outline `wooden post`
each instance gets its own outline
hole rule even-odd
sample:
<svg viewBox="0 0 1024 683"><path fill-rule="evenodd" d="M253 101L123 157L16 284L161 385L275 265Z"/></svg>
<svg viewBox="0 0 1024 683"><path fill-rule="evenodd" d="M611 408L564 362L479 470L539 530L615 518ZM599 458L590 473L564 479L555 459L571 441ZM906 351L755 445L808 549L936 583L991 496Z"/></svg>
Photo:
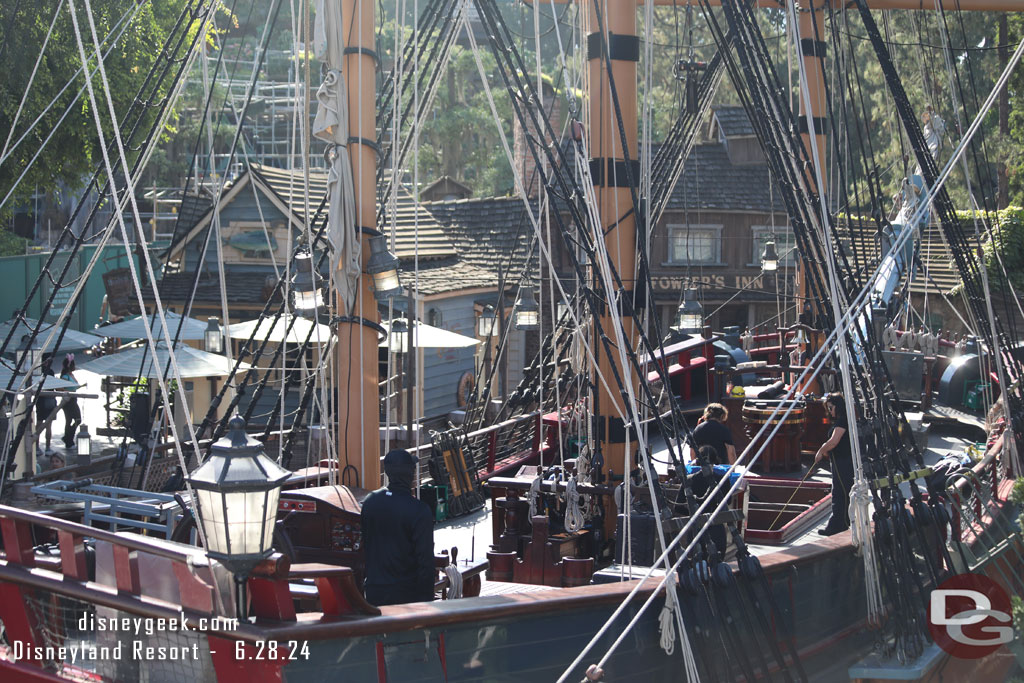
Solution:
<svg viewBox="0 0 1024 683"><path fill-rule="evenodd" d="M337 421L339 469L351 465L359 471L358 485L369 490L380 487L380 450L377 357L377 333L372 327L356 322L342 322L338 329L336 390L338 397ZM369 0L342 0L342 34L346 39L347 52L343 58L343 71L346 84L350 139L375 140L375 97L376 75L373 57L375 5ZM369 260L368 231L375 232L376 218L376 198L375 194L377 159L374 149L366 144L351 142L348 148L351 159L356 201L356 223L362 242L362 263ZM372 279L364 273L360 278L352 318L378 322L377 304L372 291Z"/></svg>
<svg viewBox="0 0 1024 683"><path fill-rule="evenodd" d="M610 261L622 280L621 300L632 302L636 276L635 271L637 233L632 199L624 160L628 157L632 164L632 181L639 183L637 135L637 63L640 45L636 33L636 3L632 1L605 3L591 0L588 42L589 94L585 113L589 122L591 166L601 224L595 227L595 240L603 239ZM608 386L595 378L599 394L598 434L607 469L626 473L631 467L627 462L628 445L623 436L622 415L628 415L615 382L614 366L623 381L635 386L636 380L631 367L619 367L618 358L609 358L602 346L595 348L599 370ZM601 326L610 339L615 339L612 311L605 309L601 316ZM634 348L636 335L631 317L623 316L625 343ZM624 150L619 128L624 131L628 150ZM616 100L612 97L610 81L614 81ZM612 76L610 80L607 67L610 60Z"/></svg>

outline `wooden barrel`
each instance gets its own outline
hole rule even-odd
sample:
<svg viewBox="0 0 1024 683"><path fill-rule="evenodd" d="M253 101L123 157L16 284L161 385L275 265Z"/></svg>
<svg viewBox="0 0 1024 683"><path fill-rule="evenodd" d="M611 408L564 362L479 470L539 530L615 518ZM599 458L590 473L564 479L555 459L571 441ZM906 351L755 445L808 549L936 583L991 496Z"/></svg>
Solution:
<svg viewBox="0 0 1024 683"><path fill-rule="evenodd" d="M788 471L800 469L800 440L806 423L805 406L802 401L752 399L745 402L742 409L742 416L746 435L753 443L753 449L757 451L778 424L778 430L771 439L768 447L753 468L755 471L768 472L778 470ZM760 438L755 438L758 432L767 425L765 433ZM788 415L782 416L792 403L793 407ZM773 415L778 408L778 414Z"/></svg>

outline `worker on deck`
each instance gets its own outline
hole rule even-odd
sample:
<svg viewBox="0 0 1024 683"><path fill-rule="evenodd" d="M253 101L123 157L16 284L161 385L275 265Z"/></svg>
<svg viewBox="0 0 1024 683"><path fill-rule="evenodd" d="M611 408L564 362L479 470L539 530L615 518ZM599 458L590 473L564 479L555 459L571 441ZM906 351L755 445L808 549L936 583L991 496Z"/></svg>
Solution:
<svg viewBox="0 0 1024 683"><path fill-rule="evenodd" d="M818 530L819 534L826 536L837 534L849 528L849 493L853 485L854 471L849 435L848 423L844 397L838 393L832 393L827 396L825 403L827 413L832 420L833 430L828 440L820 447L815 456L815 464L819 463L826 455L830 456L832 476L832 515L826 527Z"/></svg>
<svg viewBox="0 0 1024 683"><path fill-rule="evenodd" d="M416 464L415 458L406 450L392 450L385 457L383 462L389 485L371 493L363 502L361 514L361 527L366 560L365 596L370 603L378 606L434 600L435 569L433 551L433 516L427 504L412 496L412 488Z"/></svg>
<svg viewBox="0 0 1024 683"><path fill-rule="evenodd" d="M713 446L719 455L719 462L733 464L736 459L736 453L731 431L724 423L728 418L728 410L720 403L709 403L706 408L700 422L693 432L694 446L698 449L703 446Z"/></svg>

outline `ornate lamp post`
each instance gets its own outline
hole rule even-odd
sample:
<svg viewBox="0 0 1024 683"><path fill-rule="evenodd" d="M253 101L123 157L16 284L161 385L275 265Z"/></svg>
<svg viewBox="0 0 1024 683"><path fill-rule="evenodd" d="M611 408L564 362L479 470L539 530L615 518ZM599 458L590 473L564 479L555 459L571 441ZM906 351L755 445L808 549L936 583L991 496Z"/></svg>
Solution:
<svg viewBox="0 0 1024 683"><path fill-rule="evenodd" d="M205 535L207 554L228 568L235 575L239 617L246 618L245 587L249 571L272 553L272 538L281 487L291 473L265 455L262 443L246 434L246 421L236 415L229 423L229 433L212 445L210 455L188 478L194 491L198 517Z"/></svg>

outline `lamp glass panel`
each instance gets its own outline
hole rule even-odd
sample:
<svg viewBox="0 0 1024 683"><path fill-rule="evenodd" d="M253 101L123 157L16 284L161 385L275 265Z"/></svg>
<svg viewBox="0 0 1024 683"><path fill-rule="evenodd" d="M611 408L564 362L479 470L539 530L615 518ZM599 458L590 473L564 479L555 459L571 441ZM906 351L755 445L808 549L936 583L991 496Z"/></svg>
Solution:
<svg viewBox="0 0 1024 683"><path fill-rule="evenodd" d="M697 314L684 313L680 315L680 322L679 327L683 329L700 329L703 325L703 315Z"/></svg>
<svg viewBox="0 0 1024 683"><path fill-rule="evenodd" d="M194 488L199 508L199 512L206 538L207 548L209 552L224 554L228 553L227 536L224 521L222 497L220 493L216 491Z"/></svg>
<svg viewBox="0 0 1024 683"><path fill-rule="evenodd" d="M220 353L223 351L222 344L222 336L220 330L207 330L206 335L206 351L213 353Z"/></svg>
<svg viewBox="0 0 1024 683"><path fill-rule="evenodd" d="M316 290L309 292L300 291L296 290L292 290L294 295L294 303L296 311L310 311L323 306L323 299L320 290Z"/></svg>
<svg viewBox="0 0 1024 683"><path fill-rule="evenodd" d="M539 325L539 311L519 311L517 313L516 322L517 326L524 327L531 327Z"/></svg>
<svg viewBox="0 0 1024 683"><path fill-rule="evenodd" d="M246 555L257 552L254 548L258 542L260 529L256 526L259 522L260 515L258 510L254 511L250 499L257 497L261 503L264 496L260 493L235 492L230 494L224 494L224 502L227 508L227 539L232 555Z"/></svg>
<svg viewBox="0 0 1024 683"><path fill-rule="evenodd" d="M397 270L390 270L373 274L375 290L385 292L399 289L400 285Z"/></svg>
<svg viewBox="0 0 1024 683"><path fill-rule="evenodd" d="M276 515L278 506L280 491L279 486L267 492L263 513L263 532L262 547L264 550L272 547L273 531L276 520Z"/></svg>
<svg viewBox="0 0 1024 683"><path fill-rule="evenodd" d="M91 438L88 433L82 434L80 433L76 438L76 451L78 456L87 456L91 454Z"/></svg>

